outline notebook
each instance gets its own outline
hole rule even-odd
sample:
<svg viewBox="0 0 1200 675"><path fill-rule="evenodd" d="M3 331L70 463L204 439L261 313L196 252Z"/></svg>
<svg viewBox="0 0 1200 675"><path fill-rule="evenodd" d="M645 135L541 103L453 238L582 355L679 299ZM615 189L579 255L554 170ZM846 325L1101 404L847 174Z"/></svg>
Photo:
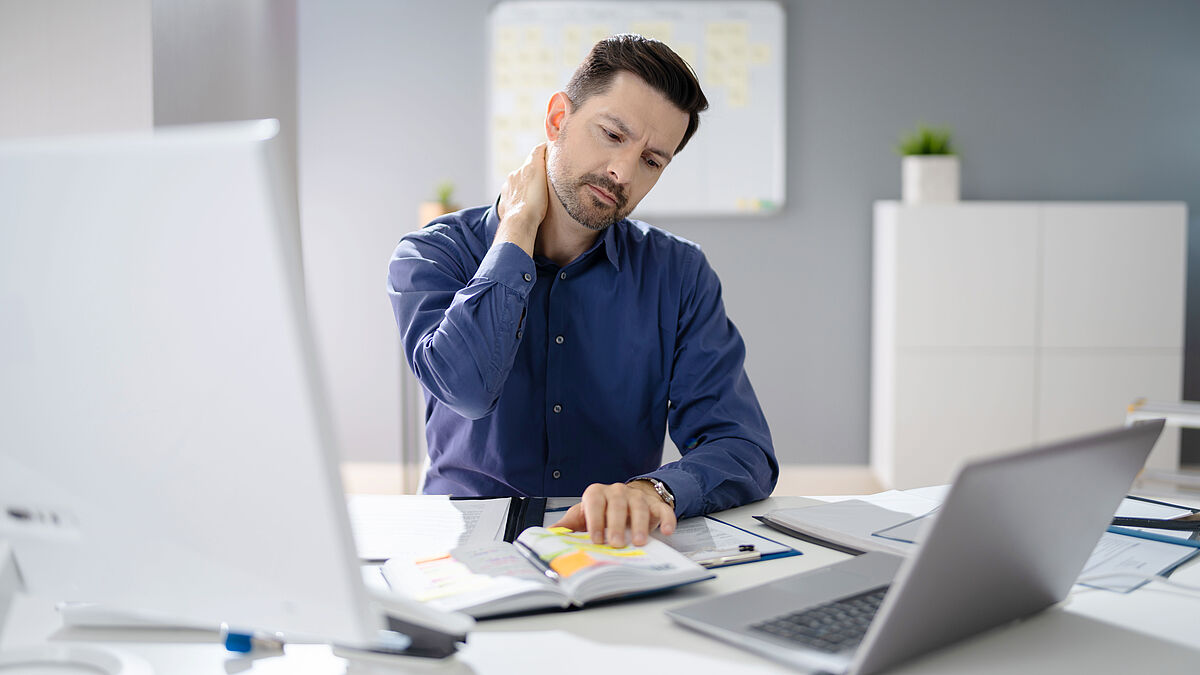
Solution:
<svg viewBox="0 0 1200 675"><path fill-rule="evenodd" d="M922 547L906 559L885 552L874 552L733 593L715 596L666 612L680 624L791 665L833 673L875 673L932 650L1049 607L1064 599L1164 427L1162 419L969 463L961 469Z"/></svg>
<svg viewBox="0 0 1200 675"><path fill-rule="evenodd" d="M441 610L466 613L477 618L586 605L597 601L660 591L714 577L712 572L658 540L650 539L645 546L612 547L592 543L588 534L559 528L531 527L522 532L514 542L495 542L479 546L456 548L447 554L421 559L393 558L383 565L383 575L391 589Z"/></svg>

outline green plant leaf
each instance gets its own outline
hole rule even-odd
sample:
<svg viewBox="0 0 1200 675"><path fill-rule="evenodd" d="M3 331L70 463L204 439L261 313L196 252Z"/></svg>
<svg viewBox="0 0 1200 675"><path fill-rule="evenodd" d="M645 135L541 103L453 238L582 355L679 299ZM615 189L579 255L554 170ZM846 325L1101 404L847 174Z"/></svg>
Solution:
<svg viewBox="0 0 1200 675"><path fill-rule="evenodd" d="M451 205L453 194L455 187L453 181L446 180L439 183L435 189L436 201L447 207Z"/></svg>
<svg viewBox="0 0 1200 675"><path fill-rule="evenodd" d="M947 127L931 127L921 123L916 130L903 136L896 148L897 152L902 155L949 155L955 152L950 142L951 130Z"/></svg>

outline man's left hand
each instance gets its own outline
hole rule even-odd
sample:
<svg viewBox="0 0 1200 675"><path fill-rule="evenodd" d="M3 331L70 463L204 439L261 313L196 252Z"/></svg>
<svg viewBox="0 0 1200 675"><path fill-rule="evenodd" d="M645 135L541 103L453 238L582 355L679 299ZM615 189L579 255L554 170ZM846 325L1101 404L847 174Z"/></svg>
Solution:
<svg viewBox="0 0 1200 675"><path fill-rule="evenodd" d="M629 483L592 484L584 491L581 502L570 508L563 517L552 527L565 527L575 531L587 530L593 543L621 547L626 546L625 535L627 529L631 531L633 545L639 546L646 545L650 531L657 527L667 536L675 530L676 519L673 509L660 497L650 482L640 480Z"/></svg>

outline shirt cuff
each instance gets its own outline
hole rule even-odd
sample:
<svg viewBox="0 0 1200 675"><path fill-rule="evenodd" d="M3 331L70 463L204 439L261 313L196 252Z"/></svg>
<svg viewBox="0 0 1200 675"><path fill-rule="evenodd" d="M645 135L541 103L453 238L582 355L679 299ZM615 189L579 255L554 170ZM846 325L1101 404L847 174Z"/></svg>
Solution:
<svg viewBox="0 0 1200 675"><path fill-rule="evenodd" d="M499 283L513 290L526 299L530 293L536 278L536 269L531 257L517 245L510 242L503 242L498 246L491 247L482 260L475 274L475 279L485 279Z"/></svg>
<svg viewBox="0 0 1200 675"><path fill-rule="evenodd" d="M700 487L697 481L684 470L673 468L664 468L630 479L635 480L642 478L655 478L663 482L671 492L675 499L674 509L677 517L683 517L701 514L702 508Z"/></svg>

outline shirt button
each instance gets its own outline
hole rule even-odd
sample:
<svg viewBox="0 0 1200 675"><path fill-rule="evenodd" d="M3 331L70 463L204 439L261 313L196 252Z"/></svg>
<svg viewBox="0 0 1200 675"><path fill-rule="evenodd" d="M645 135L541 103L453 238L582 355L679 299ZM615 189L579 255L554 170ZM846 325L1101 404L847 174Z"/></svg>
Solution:
<svg viewBox="0 0 1200 675"><path fill-rule="evenodd" d="M558 335L555 339L556 344L563 344L564 340L564 338L562 335Z"/></svg>
<svg viewBox="0 0 1200 675"><path fill-rule="evenodd" d="M560 278L561 280L565 280L567 278L567 274L565 272L561 272L560 274Z"/></svg>
<svg viewBox="0 0 1200 675"><path fill-rule="evenodd" d="M554 479L558 479L561 477L561 473L559 470L555 470L554 472L553 470L552 476Z"/></svg>
<svg viewBox="0 0 1200 675"><path fill-rule="evenodd" d="M526 282L530 282L532 279L532 275L528 273L524 273L523 277Z"/></svg>
<svg viewBox="0 0 1200 675"><path fill-rule="evenodd" d="M553 412L557 414L557 413L561 413L563 407L559 404L555 404L553 407Z"/></svg>
<svg viewBox="0 0 1200 675"><path fill-rule="evenodd" d="M522 338L523 334L523 332L519 330L516 334L516 338L519 340Z"/></svg>

